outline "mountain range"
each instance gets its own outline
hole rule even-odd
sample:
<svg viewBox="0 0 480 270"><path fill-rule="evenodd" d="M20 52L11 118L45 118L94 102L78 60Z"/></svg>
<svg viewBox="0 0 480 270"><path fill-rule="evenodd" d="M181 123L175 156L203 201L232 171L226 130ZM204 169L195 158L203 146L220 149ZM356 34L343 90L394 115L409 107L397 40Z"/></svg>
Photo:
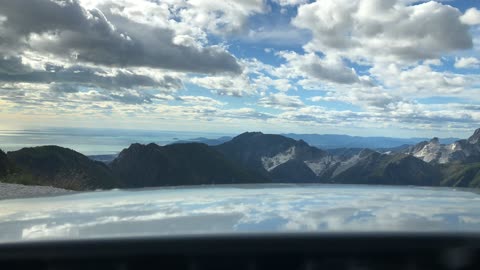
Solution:
<svg viewBox="0 0 480 270"><path fill-rule="evenodd" d="M441 144L438 138L434 138L429 141L425 141L415 145L407 149L406 153L414 156L426 162L447 163L456 161L463 162L474 162L480 160L480 129L477 129L472 136L465 140L459 140L449 144Z"/></svg>
<svg viewBox="0 0 480 270"><path fill-rule="evenodd" d="M27 184L38 184L78 190L186 185L246 183L319 183L441 186L480 187L480 128L469 138L442 145L437 138L409 146L404 146L384 151L377 149L344 148L343 150L327 151L313 146L302 140L297 140L286 136L256 132L246 132L231 139L211 145L189 142L160 146L156 144L133 144L122 151L113 161L106 163L93 160L72 150L56 146L43 146L23 149L6 153L0 151L0 181Z"/></svg>
<svg viewBox="0 0 480 270"><path fill-rule="evenodd" d="M428 140L428 138L403 138L383 137L379 136L369 137L353 136L337 134L300 134L289 133L281 135L298 140L303 140L313 146L323 149L350 148L368 148L372 149L387 148L395 148L404 145L413 145L423 141ZM460 139L457 138L441 138L440 142L447 144L450 144Z"/></svg>

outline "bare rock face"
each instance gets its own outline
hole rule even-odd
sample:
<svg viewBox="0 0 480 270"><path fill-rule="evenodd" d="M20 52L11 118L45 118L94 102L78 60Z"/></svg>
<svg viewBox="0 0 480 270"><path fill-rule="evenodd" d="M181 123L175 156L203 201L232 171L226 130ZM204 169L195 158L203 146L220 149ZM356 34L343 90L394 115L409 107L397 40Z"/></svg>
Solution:
<svg viewBox="0 0 480 270"><path fill-rule="evenodd" d="M480 128L478 129L477 129L474 133L468 140L469 143L472 144L478 144L480 141Z"/></svg>
<svg viewBox="0 0 480 270"><path fill-rule="evenodd" d="M480 161L480 129L477 129L469 139L457 141L451 144L440 144L438 138L434 138L428 142L422 142L409 148L406 153L414 156L426 162L429 162L443 164L456 161L463 162L471 162Z"/></svg>

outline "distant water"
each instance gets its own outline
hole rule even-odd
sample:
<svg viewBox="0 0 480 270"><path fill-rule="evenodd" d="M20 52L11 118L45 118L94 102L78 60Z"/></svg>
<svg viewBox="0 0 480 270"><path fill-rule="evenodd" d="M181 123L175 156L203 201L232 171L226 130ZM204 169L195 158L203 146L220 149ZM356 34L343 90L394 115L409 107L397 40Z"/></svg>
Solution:
<svg viewBox="0 0 480 270"><path fill-rule="evenodd" d="M116 154L133 143L138 143L147 144L152 142L161 145L169 144L178 140L186 140L199 137L212 138L210 139L218 138L222 136L231 135L222 133L173 131L156 131L134 130L98 129L64 128L50 128L48 129L10 130L0 130L0 149L7 151L17 150L26 147L45 145L56 145L69 148L87 155L103 155Z"/></svg>
<svg viewBox="0 0 480 270"><path fill-rule="evenodd" d="M4 200L0 209L0 242L18 241L40 239L102 238L128 236L151 236L197 234L271 232L345 232L350 231L373 232L385 231L400 232L429 232L433 231L452 232L480 232L480 195L473 192L448 188L400 187L356 185L302 185L285 184L281 185L228 185L128 190L116 190L101 192L92 192L45 198Z"/></svg>

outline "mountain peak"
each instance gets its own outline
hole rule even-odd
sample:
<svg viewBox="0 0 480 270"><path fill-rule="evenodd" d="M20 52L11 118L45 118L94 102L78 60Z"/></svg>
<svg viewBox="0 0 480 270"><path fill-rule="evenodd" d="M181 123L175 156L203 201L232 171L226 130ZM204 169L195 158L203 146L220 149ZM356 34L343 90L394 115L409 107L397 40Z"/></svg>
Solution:
<svg viewBox="0 0 480 270"><path fill-rule="evenodd" d="M430 142L431 143L435 144L439 144L439 138L437 137L435 137L431 139Z"/></svg>
<svg viewBox="0 0 480 270"><path fill-rule="evenodd" d="M472 144L475 144L479 142L480 140L480 128L476 130L475 130L474 134L470 137L469 136L468 142Z"/></svg>
<svg viewBox="0 0 480 270"><path fill-rule="evenodd" d="M265 135L261 132L245 132L241 134L234 137L233 139L244 139L253 137L261 135Z"/></svg>

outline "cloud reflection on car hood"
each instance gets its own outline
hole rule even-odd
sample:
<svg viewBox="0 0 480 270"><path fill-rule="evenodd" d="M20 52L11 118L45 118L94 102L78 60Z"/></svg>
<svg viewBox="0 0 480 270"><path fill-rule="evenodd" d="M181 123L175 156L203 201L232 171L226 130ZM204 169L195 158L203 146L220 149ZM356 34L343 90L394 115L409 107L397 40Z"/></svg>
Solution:
<svg viewBox="0 0 480 270"><path fill-rule="evenodd" d="M1 202L0 217L0 242L41 239L103 238L125 236L151 236L197 234L267 232L349 232L354 231L369 232L386 231L399 232L422 231L473 231L480 232L480 196L473 192L442 188L396 187L336 185L244 185L240 186L226 186L129 190L116 190L101 192L94 192L47 198L8 200Z"/></svg>

